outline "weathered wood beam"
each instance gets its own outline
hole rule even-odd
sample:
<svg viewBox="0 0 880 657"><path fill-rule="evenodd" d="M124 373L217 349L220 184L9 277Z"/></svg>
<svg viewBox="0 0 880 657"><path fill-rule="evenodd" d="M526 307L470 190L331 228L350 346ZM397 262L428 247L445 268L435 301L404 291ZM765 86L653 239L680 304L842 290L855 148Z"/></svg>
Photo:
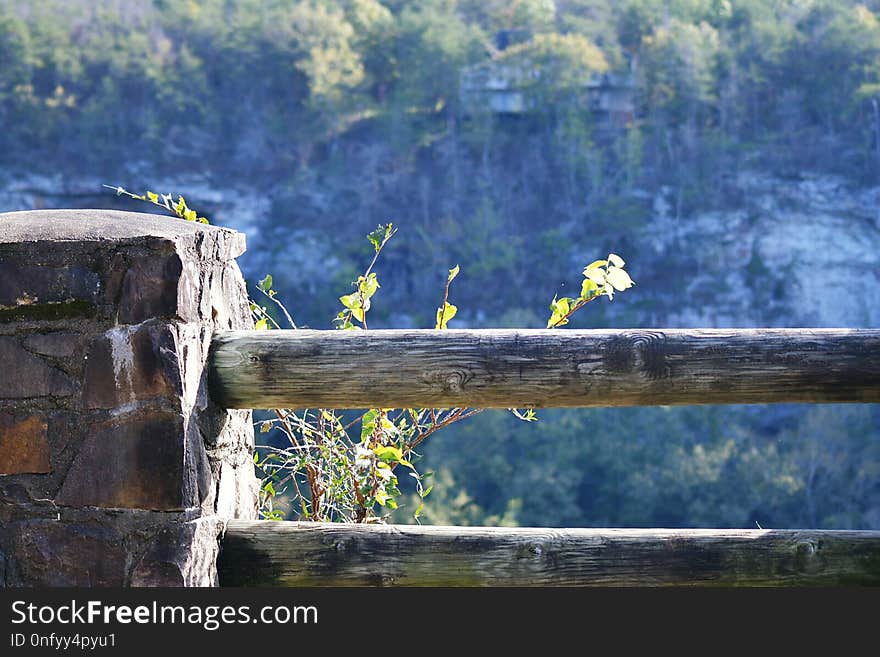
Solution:
<svg viewBox="0 0 880 657"><path fill-rule="evenodd" d="M230 520L222 541L218 567L221 586L628 586L705 585L711 586L880 585L880 531L664 529L562 529L334 524Z"/></svg>
<svg viewBox="0 0 880 657"><path fill-rule="evenodd" d="M880 329L660 329L656 330L521 330L227 331L214 335L208 379L212 396L223 407L240 408L567 407L794 402L880 402Z"/></svg>

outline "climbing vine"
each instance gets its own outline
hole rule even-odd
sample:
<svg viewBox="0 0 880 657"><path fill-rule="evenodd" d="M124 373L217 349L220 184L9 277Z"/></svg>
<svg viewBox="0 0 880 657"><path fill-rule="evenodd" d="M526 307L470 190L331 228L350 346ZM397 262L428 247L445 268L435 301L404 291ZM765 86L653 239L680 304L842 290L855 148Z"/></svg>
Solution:
<svg viewBox="0 0 880 657"><path fill-rule="evenodd" d="M356 522L384 522L402 499L400 476L411 478L418 501L411 514L418 522L431 489L430 472L420 472L415 465L420 456L416 450L437 431L482 412L477 408L426 409L422 408L387 409L373 408L353 414L335 409L271 409L267 418L256 421L259 434L282 433L283 446L267 442L258 445L254 461L261 478L260 513L264 519L283 519L289 515L300 520ZM366 332L373 299L381 287L375 265L397 230L392 223L380 225L366 237L372 249L369 264L352 284L352 290L338 298L341 308L333 320L336 330ZM610 253L606 259L591 262L584 270L579 297L553 297L547 328L564 326L576 312L595 299L627 290L634 284L618 255ZM291 314L279 298L272 276L268 274L255 285L261 298L249 300L256 330L299 329ZM107 186L118 194L149 202L184 220L208 223L207 219L188 207L184 197L150 192L134 194L121 187ZM461 271L459 265L450 268L436 314L434 330L447 330L449 322L455 318L459 309L450 301L451 285ZM513 415L527 423L538 420L533 409L509 409ZM282 499L292 500L287 514L279 504Z"/></svg>

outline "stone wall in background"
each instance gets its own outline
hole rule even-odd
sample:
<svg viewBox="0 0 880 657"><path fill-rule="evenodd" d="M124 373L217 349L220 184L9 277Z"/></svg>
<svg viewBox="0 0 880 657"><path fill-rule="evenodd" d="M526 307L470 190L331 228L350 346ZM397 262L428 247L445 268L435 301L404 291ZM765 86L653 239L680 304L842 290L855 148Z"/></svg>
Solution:
<svg viewBox="0 0 880 657"><path fill-rule="evenodd" d="M255 517L257 488L252 459L254 438L250 412L219 409L208 400L203 372L213 329L251 328L245 286L235 260L245 249L243 234L160 216L100 210L59 210L0 214L0 586L99 586L216 585L217 540L225 519Z"/></svg>

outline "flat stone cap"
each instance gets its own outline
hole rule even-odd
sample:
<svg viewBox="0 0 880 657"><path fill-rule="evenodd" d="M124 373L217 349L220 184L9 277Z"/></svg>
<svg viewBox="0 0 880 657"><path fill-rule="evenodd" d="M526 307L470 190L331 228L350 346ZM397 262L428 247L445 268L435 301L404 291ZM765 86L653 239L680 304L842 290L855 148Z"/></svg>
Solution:
<svg viewBox="0 0 880 657"><path fill-rule="evenodd" d="M233 230L184 220L174 217L143 213L101 209L59 209L55 210L37 210L0 213L0 244L44 242L125 242L151 238L176 242L206 241L224 247L218 250L226 258L235 258L245 251L245 236Z"/></svg>

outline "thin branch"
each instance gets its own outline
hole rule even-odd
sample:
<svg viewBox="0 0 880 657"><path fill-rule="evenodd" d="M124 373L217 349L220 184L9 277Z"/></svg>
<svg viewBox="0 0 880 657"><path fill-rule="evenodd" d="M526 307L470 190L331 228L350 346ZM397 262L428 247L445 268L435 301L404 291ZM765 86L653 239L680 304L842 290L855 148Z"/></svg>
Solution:
<svg viewBox="0 0 880 657"><path fill-rule="evenodd" d="M571 316L585 305L591 301L603 295L599 294L586 299L579 299L575 305L571 307L568 313L547 328L555 328L566 323L566 322Z"/></svg>

